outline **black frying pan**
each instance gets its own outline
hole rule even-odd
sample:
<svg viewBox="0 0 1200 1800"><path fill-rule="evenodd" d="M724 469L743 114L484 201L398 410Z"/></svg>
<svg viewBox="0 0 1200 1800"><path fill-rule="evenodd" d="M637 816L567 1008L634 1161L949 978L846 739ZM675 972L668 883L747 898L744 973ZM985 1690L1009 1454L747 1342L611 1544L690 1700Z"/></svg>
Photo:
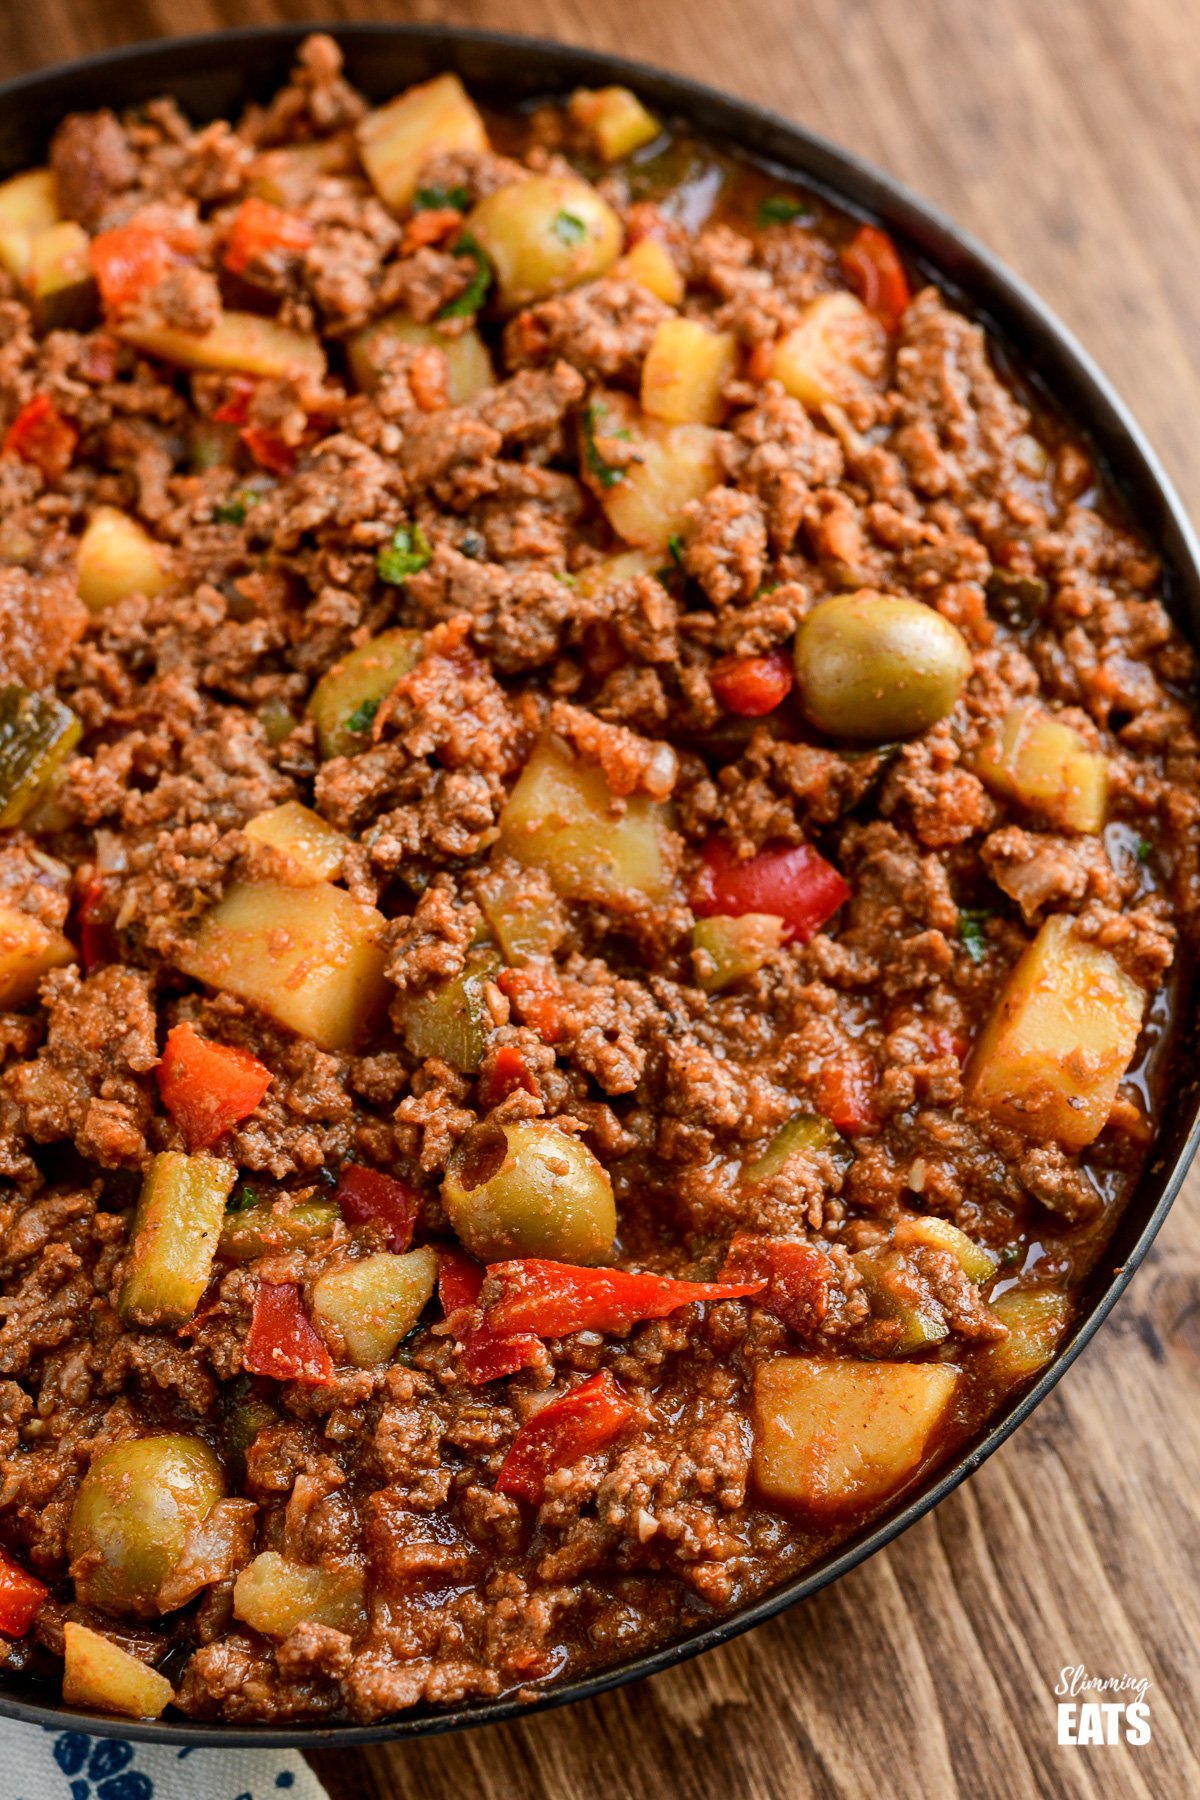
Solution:
<svg viewBox="0 0 1200 1800"><path fill-rule="evenodd" d="M634 87L657 111L828 193L837 202L876 219L1014 355L1019 368L1083 429L1135 520L1165 559L1167 600L1193 643L1200 644L1200 546L1170 482L1124 405L1079 344L1028 288L974 240L898 184L846 152L771 113L681 77L599 52L502 34L426 26L360 24L329 27L345 51L348 76L374 101L390 98L404 86L445 70L457 71L475 92L501 105L616 82ZM65 1707L45 1684L0 1674L0 1714L44 1726L176 1744L320 1747L407 1738L488 1723L583 1698L674 1665L770 1618L856 1566L936 1505L983 1462L1039 1404L1104 1321L1145 1255L1187 1173L1200 1136L1196 1003L1191 984L1176 1000L1177 1069L1152 1159L1082 1295L1076 1321L1058 1356L1026 1393L999 1415L982 1435L878 1522L773 1592L672 1644L547 1690L532 1706L510 1698L406 1715L373 1725L231 1727L220 1723L135 1722ZM170 92L194 120L236 116L248 98L264 98L286 79L298 43L315 28L308 24L176 39L119 50L0 84L0 178L44 159L49 137L65 112L104 106L119 108Z"/></svg>

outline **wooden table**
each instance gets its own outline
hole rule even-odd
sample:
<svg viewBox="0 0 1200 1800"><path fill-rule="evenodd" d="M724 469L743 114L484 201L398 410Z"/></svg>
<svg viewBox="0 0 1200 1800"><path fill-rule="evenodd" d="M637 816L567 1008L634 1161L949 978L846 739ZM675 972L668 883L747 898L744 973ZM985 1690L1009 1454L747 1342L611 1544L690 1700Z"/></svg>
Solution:
<svg viewBox="0 0 1200 1800"><path fill-rule="evenodd" d="M719 1652L591 1704L452 1738L313 1758L336 1800L613 1800L614 1796L779 1800L1077 1800L1179 1800L1200 1794L1200 1505L1200 1301L1200 1235L1194 1179L1116 1317L1038 1415L969 1484L889 1550L811 1603ZM525 30L624 51L707 79L797 117L893 171L985 239L1038 288L1092 350L1131 401L1193 509L1200 505L1200 241L1194 204L1200 181L1200 35L1193 0L637 0L417 0L408 8L375 0L12 0L0 13L0 75L153 35L280 21L406 17ZM1054 1686L1061 1668L1081 1663L1098 1676L1131 1674L1152 1680L1149 1746L1057 1747Z"/></svg>

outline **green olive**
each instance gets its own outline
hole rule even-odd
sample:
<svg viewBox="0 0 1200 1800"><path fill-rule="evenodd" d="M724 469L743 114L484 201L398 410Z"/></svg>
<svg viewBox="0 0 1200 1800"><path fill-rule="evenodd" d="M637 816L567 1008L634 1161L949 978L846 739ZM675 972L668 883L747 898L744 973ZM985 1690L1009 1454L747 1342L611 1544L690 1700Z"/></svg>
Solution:
<svg viewBox="0 0 1200 1800"><path fill-rule="evenodd" d="M165 1434L119 1443L97 1453L80 1487L71 1516L67 1540L78 1601L114 1615L159 1616L158 1589L179 1561L190 1526L202 1520L226 1491L221 1466L213 1450L197 1437Z"/></svg>
<svg viewBox="0 0 1200 1800"><path fill-rule="evenodd" d="M803 619L796 636L794 654L800 704L810 723L831 737L875 744L912 736L929 728L951 711L971 671L972 655L959 630L929 605L864 589L825 600Z"/></svg>
<svg viewBox="0 0 1200 1800"><path fill-rule="evenodd" d="M576 176L536 176L498 188L478 201L465 226L489 258L495 274L497 303L502 312L513 312L540 299L603 274L621 251L623 232L619 216L592 185Z"/></svg>
<svg viewBox="0 0 1200 1800"><path fill-rule="evenodd" d="M484 1262L516 1257L545 1257L584 1265L601 1262L611 1253L616 1233L616 1214L612 1187L605 1169L583 1143L546 1122L530 1121L503 1124L490 1120L468 1131L450 1156L443 1185L443 1200L452 1225L465 1247Z"/></svg>

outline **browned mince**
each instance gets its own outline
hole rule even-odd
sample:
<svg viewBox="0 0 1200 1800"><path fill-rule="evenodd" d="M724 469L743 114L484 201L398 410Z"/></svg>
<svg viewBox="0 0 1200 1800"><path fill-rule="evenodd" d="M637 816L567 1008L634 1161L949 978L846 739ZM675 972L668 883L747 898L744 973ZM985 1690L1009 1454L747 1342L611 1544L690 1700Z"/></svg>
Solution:
<svg viewBox="0 0 1200 1800"><path fill-rule="evenodd" d="M427 321L462 294L472 267L447 229L424 242L371 191L353 137L363 110L327 40L313 40L291 85L237 123L192 128L172 102L65 120L51 150L62 209L94 235L138 218L186 249L141 303L149 323L203 332L225 307L258 313L324 340L324 382L187 371L116 336L87 292L67 329L0 277L0 389L6 422L40 395L79 433L71 466L50 478L19 453L0 456L0 679L58 695L83 730L50 795L0 839L0 900L91 949L0 1020L0 1541L50 1592L29 1632L0 1648L6 1666L56 1680L65 1621L83 1622L166 1671L185 1714L234 1720L357 1719L520 1691L663 1643L772 1588L863 1524L885 1501L769 1505L754 1486L755 1372L780 1357L957 1369L955 1396L902 1489L976 1431L1032 1372L1005 1362L1002 1295L1041 1287L1071 1299L1101 1251L1153 1139L1172 964L1195 924L1198 779L1191 654L1163 606L1157 557L1120 514L1083 441L997 374L981 329L927 284L832 404L807 408L771 378L771 351L816 296L848 288L842 253L857 225L817 198L783 218L778 182L678 133L604 169L558 105L489 123L497 150L439 154L422 178L469 203L521 172L576 167L600 184L632 241L656 238L687 280L680 311L735 335L739 354L723 388L716 477L655 569L589 571L620 553L579 428L598 392L635 395L655 327L672 309L635 282L606 276L480 326L496 384L452 406L441 352L396 345L370 395L347 374L346 339L397 306ZM244 1344L261 1284L297 1283L307 1316L321 1269L388 1247L370 1222L236 1263L220 1254L196 1317L183 1329L125 1324L117 1311L139 1186L153 1155L187 1148L155 1080L167 1031L185 1020L208 1042L249 1050L274 1077L257 1109L210 1148L240 1171L235 1203L328 1200L348 1163L391 1173L419 1191L416 1245L453 1243L441 1193L447 1157L478 1121L550 1120L588 1145L614 1184L620 1266L713 1280L735 1232L814 1248L828 1283L824 1304L787 1323L750 1299L695 1304L627 1329L548 1339L527 1368L472 1386L461 1363L478 1308L448 1328L437 1295L387 1363L359 1369L327 1328L335 1370L321 1385L244 1374ZM204 915L236 884L297 879L286 860L242 834L247 822L290 799L312 808L350 841L338 880L383 915L389 1007L354 1051L324 1049L245 1000L180 972ZM505 799L547 729L617 794L665 805L669 892L563 896L534 868L522 905L555 939L509 981L488 963L477 1070L414 1046L410 1010L491 946L486 907ZM1050 914L1070 914L1146 996L1146 1023L1106 1127L1075 1154L969 1101L964 1063L1017 960ZM974 662L949 715L903 742L847 746L808 725L795 692L760 720L726 711L709 678L718 659L790 653L798 623L826 596L864 588L925 602L958 629ZM221 1457L230 1494L251 1501L183 1606L145 1619L106 1613L76 1597L66 1537L79 1482L106 1446L166 1431L199 1436ZM741 858L807 841L843 874L851 896L807 942L787 942L719 993L699 985L691 904L703 846L719 837ZM977 774L981 747L1014 701L1032 698L1108 759L1108 820L1100 834L1073 834L992 790ZM506 1451L540 1405L602 1369L637 1406L636 1424L550 1474L540 1506L496 1488ZM350 1630L309 1622L274 1642L234 1615L237 1571L262 1552L365 1578L365 1614ZM367 638L398 625L425 633L418 664L360 724L362 750L322 760L306 703L321 675ZM74 583L78 540L98 504L122 508L170 553L170 584L82 617ZM222 257L231 218L268 167L310 241L230 276ZM952 1222L996 1256L995 1276L976 1286L946 1251L901 1248L886 1309L854 1260L927 1215ZM819 1114L849 1084L861 1113L759 1181L746 1174L795 1114ZM380 579L377 561L402 527L432 555L402 583ZM289 146L327 142L325 168L287 166ZM896 1317L931 1323L927 1346L905 1349ZM247 420L286 452L254 459Z"/></svg>

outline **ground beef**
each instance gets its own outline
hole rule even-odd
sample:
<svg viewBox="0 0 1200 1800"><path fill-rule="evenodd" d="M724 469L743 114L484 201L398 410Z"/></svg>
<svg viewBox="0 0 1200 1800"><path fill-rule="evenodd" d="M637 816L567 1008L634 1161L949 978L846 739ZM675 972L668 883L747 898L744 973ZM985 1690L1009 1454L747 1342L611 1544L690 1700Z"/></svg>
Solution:
<svg viewBox="0 0 1200 1800"><path fill-rule="evenodd" d="M818 1559L985 1424L1050 1351L1151 1150L1197 928L1200 792L1193 658L1161 598L1162 572L1071 430L1001 372L982 328L928 286L886 318L850 300L853 222L816 195L806 218L761 223L762 175L731 167L715 215L654 188L670 156L606 170L612 249L520 306L472 250L474 203L515 182L574 179L565 153L593 155L578 105L504 122L500 150L431 146L414 206L391 207L366 174L371 134L332 40L311 38L287 87L239 119L193 127L173 101L66 118L50 149L61 209L90 233L129 225L155 268L129 306L85 289L67 330L51 330L14 277L0 314L0 1406L0 1540L49 1590L9 1666L54 1671L74 1620L170 1672L183 1713L237 1721L362 1720L522 1692L680 1636ZM91 1604L76 1500L113 1454L173 1434L218 1463L224 1494L184 1521L161 1587L106 1612ZM816 607L850 592L956 634L964 675L912 729L881 729L878 707L910 689L910 660L878 665L844 736L818 730L812 674L792 651ZM1114 1001L1099 1022L1079 1000L1067 1050L1041 1045L991 1094L981 1076L1019 1012L1030 944L1061 931ZM897 1370L955 1395L903 1467L838 1436L844 1394L883 1409ZM732 363L711 395L636 405L652 345L660 375L678 316L723 335ZM652 240L685 287L674 307L615 262ZM808 323L832 303L847 333L833 366L796 370ZM1056 727L1055 752L998 767L1014 716ZM136 574L94 552L115 511L136 544ZM558 257L580 225L566 204L550 220ZM187 1265L167 1281L153 1259L158 1232Z"/></svg>

